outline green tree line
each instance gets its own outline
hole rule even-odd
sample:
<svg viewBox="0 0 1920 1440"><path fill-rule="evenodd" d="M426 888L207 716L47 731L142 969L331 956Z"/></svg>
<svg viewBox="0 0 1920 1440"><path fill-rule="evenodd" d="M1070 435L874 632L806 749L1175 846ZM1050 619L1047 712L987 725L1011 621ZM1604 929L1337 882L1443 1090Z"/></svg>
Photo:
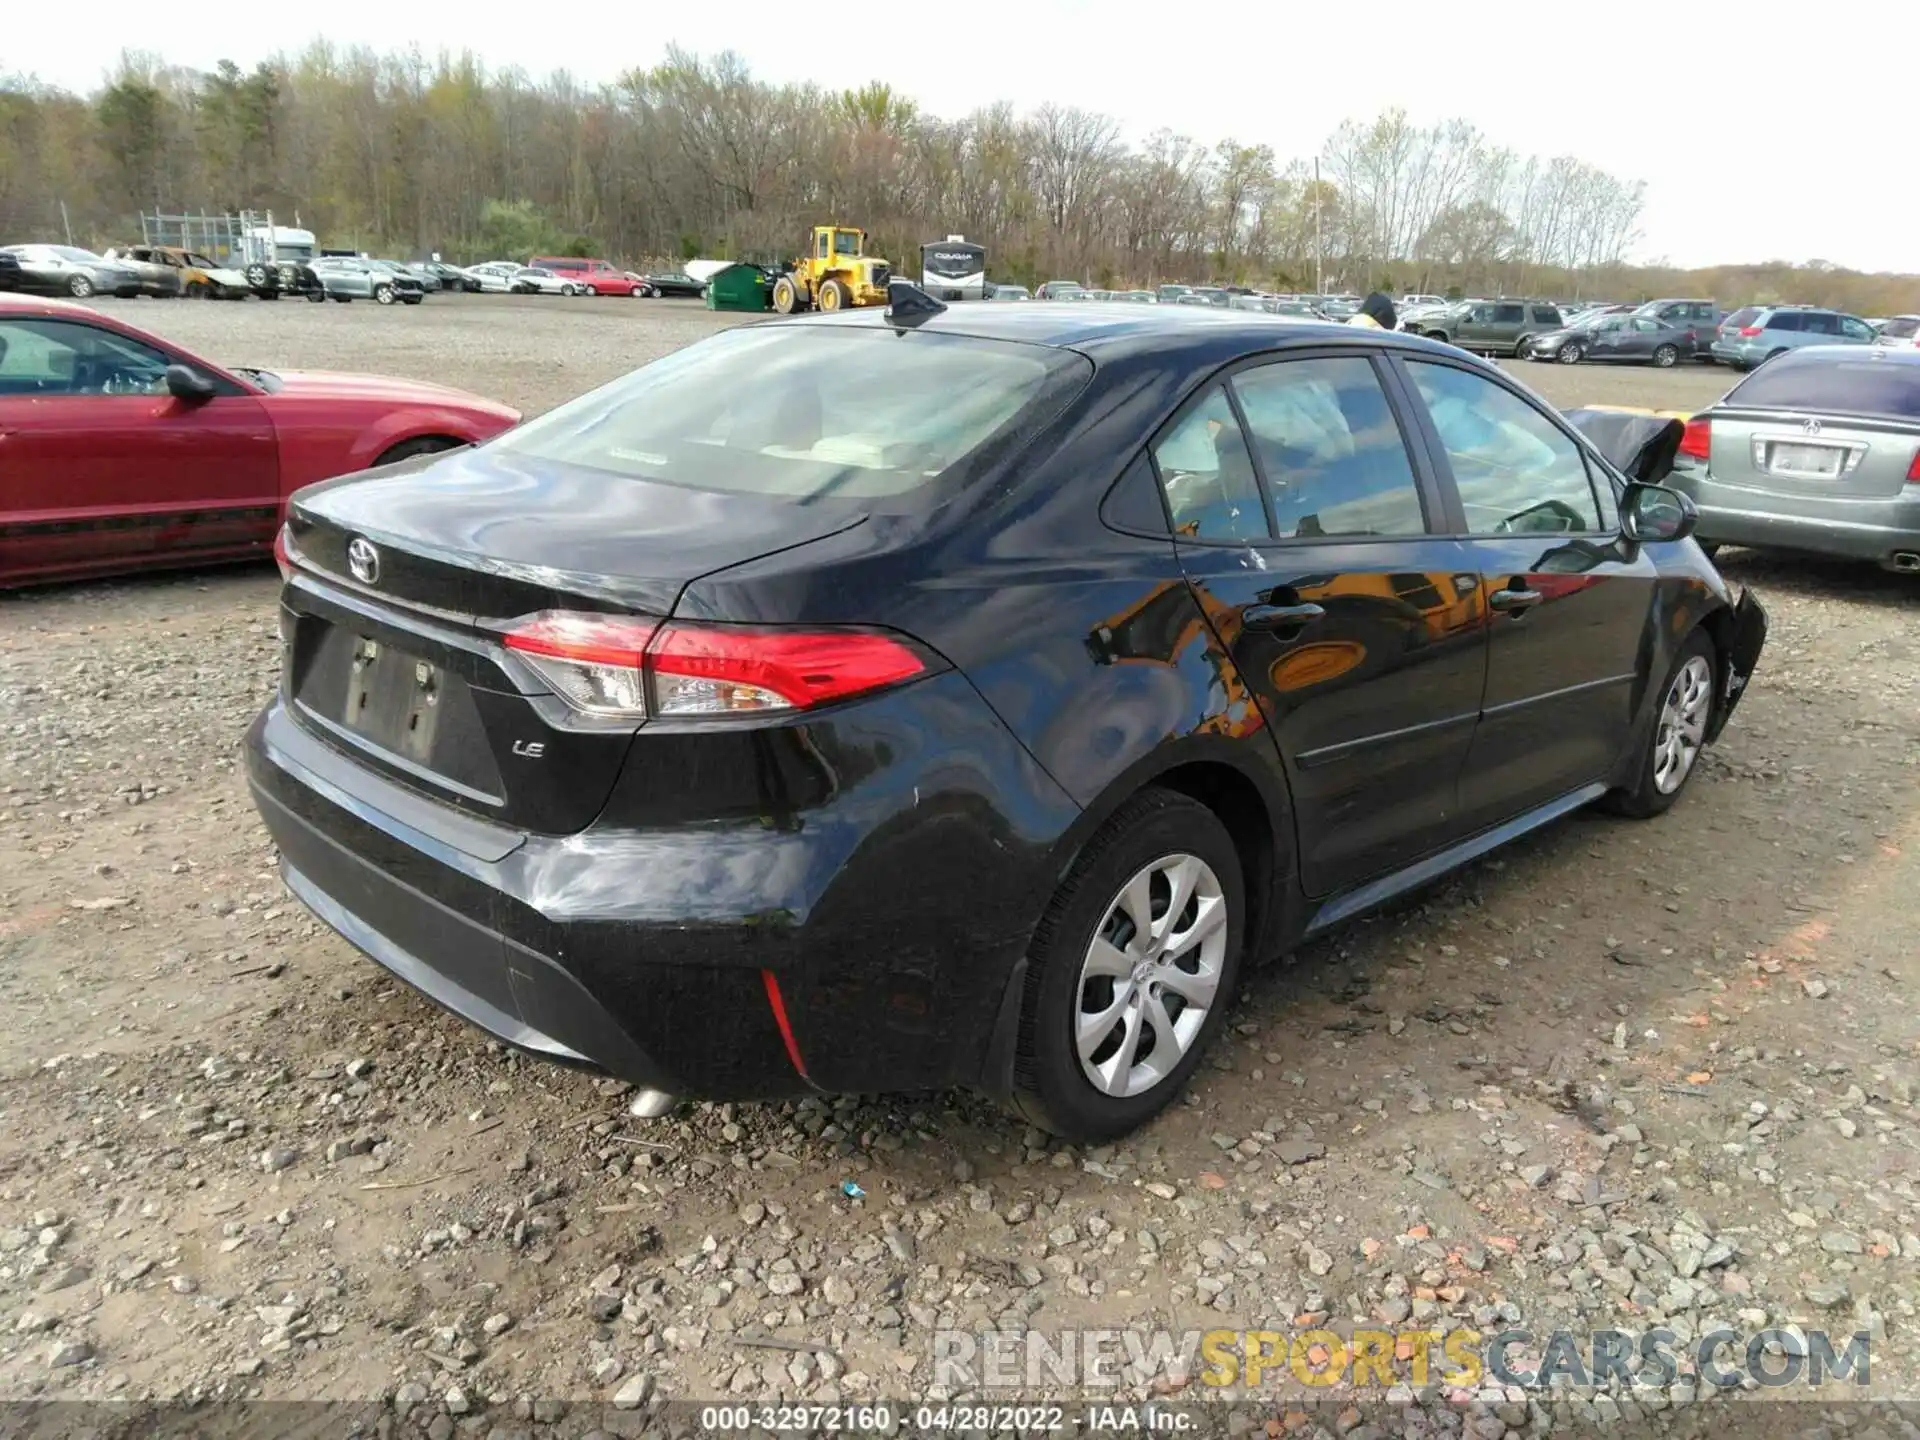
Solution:
<svg viewBox="0 0 1920 1440"><path fill-rule="evenodd" d="M537 80L518 68L488 68L470 52L427 56L316 44L244 71L229 61L204 74L131 52L95 94L77 95L21 77L0 77L0 242L61 238L101 246L136 236L141 212L266 210L319 232L323 243L411 257L433 252L467 260L581 249L640 265L705 256L771 260L795 254L812 223L862 224L905 274L915 270L920 243L955 233L987 245L994 277L1028 283L1065 276L1098 286L1212 281L1269 287L1573 296L1712 295L1725 303L1792 299L1879 314L1920 308L1920 280L1780 261L1691 271L1626 264L1637 240L1645 187L1570 157L1529 156L1495 144L1465 120L1419 125L1399 110L1308 138L1296 157L1231 137L1209 145L1165 130L1129 145L1115 118L1052 103L1024 115L1001 103L958 118L936 118L884 81L843 92L757 80L737 56L668 52L665 62L592 87L561 71Z"/></svg>

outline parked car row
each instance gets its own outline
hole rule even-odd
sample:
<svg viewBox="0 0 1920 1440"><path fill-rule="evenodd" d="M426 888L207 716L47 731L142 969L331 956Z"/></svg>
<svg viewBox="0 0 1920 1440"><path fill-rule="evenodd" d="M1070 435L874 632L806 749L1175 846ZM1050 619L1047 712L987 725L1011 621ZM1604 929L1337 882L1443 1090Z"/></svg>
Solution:
<svg viewBox="0 0 1920 1440"><path fill-rule="evenodd" d="M433 292L702 297L706 284L678 271L651 275L620 269L602 258L536 257L530 266L504 260L463 267L436 260L409 263L351 253L322 253L309 260L252 263L239 270L182 247L143 244L113 247L101 255L77 246L33 243L0 247L0 291L86 299L97 295L239 299L304 295L309 301L371 299L380 304L416 304Z"/></svg>
<svg viewBox="0 0 1920 1440"><path fill-rule="evenodd" d="M251 295L273 300L292 293L319 298L320 283L311 265L293 260L251 264L241 271L184 247L142 244L112 247L102 254L71 245L32 243L0 247L0 291L86 299L98 295L121 297L244 299Z"/></svg>

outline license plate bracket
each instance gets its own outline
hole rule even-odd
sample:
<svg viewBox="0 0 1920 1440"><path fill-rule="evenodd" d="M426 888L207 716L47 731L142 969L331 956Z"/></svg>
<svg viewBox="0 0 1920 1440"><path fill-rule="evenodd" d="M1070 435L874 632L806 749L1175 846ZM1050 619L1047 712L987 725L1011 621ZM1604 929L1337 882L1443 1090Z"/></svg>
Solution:
<svg viewBox="0 0 1920 1440"><path fill-rule="evenodd" d="M1835 479L1841 476L1847 451L1840 447L1807 443L1779 441L1772 443L1769 450L1768 467L1771 473L1794 478L1813 479Z"/></svg>
<svg viewBox="0 0 1920 1440"><path fill-rule="evenodd" d="M439 666L368 636L357 636L354 642L341 715L347 729L385 750L423 765L429 761L443 706L444 677Z"/></svg>

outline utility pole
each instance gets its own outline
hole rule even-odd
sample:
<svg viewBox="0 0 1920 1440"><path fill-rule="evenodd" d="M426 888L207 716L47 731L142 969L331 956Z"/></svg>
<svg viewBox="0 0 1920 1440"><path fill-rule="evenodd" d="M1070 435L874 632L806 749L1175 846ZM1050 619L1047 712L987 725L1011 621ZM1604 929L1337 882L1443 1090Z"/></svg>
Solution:
<svg viewBox="0 0 1920 1440"><path fill-rule="evenodd" d="M72 247L73 241L67 208L63 199L59 201L59 206L62 217L63 230L67 245Z"/></svg>
<svg viewBox="0 0 1920 1440"><path fill-rule="evenodd" d="M1314 162L1314 216L1316 272L1316 295L1325 294L1322 238L1320 164L1317 156Z"/></svg>

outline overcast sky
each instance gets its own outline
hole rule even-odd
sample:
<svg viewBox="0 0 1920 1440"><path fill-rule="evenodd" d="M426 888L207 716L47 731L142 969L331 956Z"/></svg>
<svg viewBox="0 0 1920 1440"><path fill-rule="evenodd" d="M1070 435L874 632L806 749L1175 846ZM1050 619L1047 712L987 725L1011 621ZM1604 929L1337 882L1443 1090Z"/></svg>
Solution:
<svg viewBox="0 0 1920 1440"><path fill-rule="evenodd" d="M58 7L17 6L0 31L0 73L23 72L80 91L99 85L122 47L156 51L170 62L205 69L224 56L248 67L278 50L301 48L323 16L328 40L386 48L471 48L491 65L517 64L537 74L563 67L589 83L658 61L669 41L702 53L733 47L761 77L841 88L882 77L942 116L1005 98L1026 109L1048 99L1113 114L1135 140L1162 126L1204 140L1271 144L1279 157L1310 156L1341 120L1403 106L1418 123L1464 116L1501 145L1544 155L1570 154L1649 185L1636 258L1690 266L1767 259L1823 259L1858 269L1920 271L1920 205L1912 157L1920 122L1920 6L1909 0L1831 0L1790 10L1691 0L1519 3L1502 0L1302 6L1237 0L1181 5L1131 0L825 7L827 44L793 22L809 8L799 0L629 7L501 4L174 7L95 0L79 25Z"/></svg>

